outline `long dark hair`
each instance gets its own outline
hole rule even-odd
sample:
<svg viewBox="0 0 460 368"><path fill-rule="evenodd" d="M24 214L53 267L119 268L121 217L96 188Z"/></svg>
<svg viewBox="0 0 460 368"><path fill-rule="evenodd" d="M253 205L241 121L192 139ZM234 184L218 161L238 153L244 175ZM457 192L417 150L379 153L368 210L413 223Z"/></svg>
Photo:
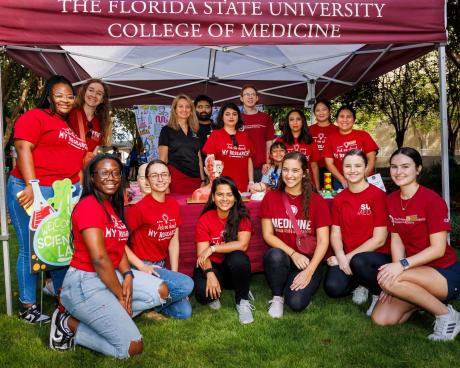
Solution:
<svg viewBox="0 0 460 368"><path fill-rule="evenodd" d="M285 123L281 125L282 135L282 139L285 143L290 145L294 144L294 137L290 128L289 123L289 116L293 113L298 113L300 116L302 121L302 125L300 133L298 140L299 143L311 144L313 143L313 139L310 133L307 123L306 118L302 110L298 109L292 109L287 114Z"/></svg>
<svg viewBox="0 0 460 368"><path fill-rule="evenodd" d="M72 84L68 79L61 75L55 75L46 80L42 94L41 94L38 102L37 107L43 109L50 109L53 114L56 114L56 108L52 94L53 87L57 84L65 84L69 86L72 91L72 94L74 94L74 90Z"/></svg>
<svg viewBox="0 0 460 368"><path fill-rule="evenodd" d="M123 173L123 166L120 160L117 156L110 154L101 154L93 157L86 167L84 171L83 186L81 198L82 199L88 196L93 195L103 208L110 222L112 222L109 214L103 205L104 199L92 180L92 176L95 174L95 170L98 163L104 160L111 160L116 162L119 170ZM119 187L114 195L110 197L109 201L116 215L126 224L124 214L124 197L125 179L124 175L122 174Z"/></svg>
<svg viewBox="0 0 460 368"><path fill-rule="evenodd" d="M284 163L289 159L297 161L301 163L301 168L303 173L301 185L302 191L301 195L302 197L302 209L304 214L305 220L309 220L309 208L311 200L312 193L314 190L310 178L308 171L308 161L305 155L299 152L294 151L286 154L283 159L282 168L284 167ZM286 185L282 177L279 183L278 191L285 192Z"/></svg>
<svg viewBox="0 0 460 368"><path fill-rule="evenodd" d="M94 83L100 84L103 88L104 94L102 101L96 108L95 114L99 121L103 137L102 144L107 146L111 145L112 127L112 122L110 116L111 107L110 98L110 90L107 84L105 84L101 79L92 78L87 81L81 86L79 90L74 104L74 108L82 108L85 103L84 97L89 86Z"/></svg>
<svg viewBox="0 0 460 368"><path fill-rule="evenodd" d="M229 102L223 105L220 109L216 120L216 128L219 129L223 128L224 126L223 116L225 111L229 109L236 111L238 115L238 120L236 126L235 125L236 130L240 130L243 126L243 121L241 115L241 113L238 107L235 103Z"/></svg>
<svg viewBox="0 0 460 368"><path fill-rule="evenodd" d="M240 194L235 184L231 178L224 176L215 178L212 184L211 193L205 206L201 214L202 215L211 210L218 209L213 199L218 185L228 185L231 189L232 193L235 198L235 202L230 210L223 234L223 238L225 242L233 241L237 240L240 221L244 218L250 219L249 214L243 202Z"/></svg>

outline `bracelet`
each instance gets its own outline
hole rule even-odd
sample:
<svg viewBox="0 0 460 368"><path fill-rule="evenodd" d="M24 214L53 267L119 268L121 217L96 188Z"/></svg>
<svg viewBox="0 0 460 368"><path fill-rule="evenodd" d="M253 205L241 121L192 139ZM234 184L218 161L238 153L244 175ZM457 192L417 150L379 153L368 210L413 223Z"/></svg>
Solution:
<svg viewBox="0 0 460 368"><path fill-rule="evenodd" d="M211 272L215 273L214 272L214 270L211 266L210 268L203 270L204 275L207 277L207 274Z"/></svg>
<svg viewBox="0 0 460 368"><path fill-rule="evenodd" d="M293 250L291 254L288 256L291 257L296 253L296 250Z"/></svg>
<svg viewBox="0 0 460 368"><path fill-rule="evenodd" d="M129 274L133 279L134 277L134 275L132 270L128 270L130 271L127 271L122 274L124 280Z"/></svg>

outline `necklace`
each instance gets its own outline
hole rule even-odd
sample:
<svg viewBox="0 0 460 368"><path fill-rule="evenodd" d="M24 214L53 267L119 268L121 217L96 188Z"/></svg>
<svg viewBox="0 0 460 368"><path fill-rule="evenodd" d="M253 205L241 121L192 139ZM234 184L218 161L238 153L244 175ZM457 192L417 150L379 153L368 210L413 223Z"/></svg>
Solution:
<svg viewBox="0 0 460 368"><path fill-rule="evenodd" d="M285 192L288 196L289 198L294 199L295 199L301 195L302 194L293 195L287 192Z"/></svg>
<svg viewBox="0 0 460 368"><path fill-rule="evenodd" d="M415 195L417 192L419 186L418 185L415 191L409 198L405 199L404 200L406 201L406 205L404 207L403 203L403 199L401 195L403 193L400 193L400 201L401 209L404 211L406 211L407 207L408 207L411 200Z"/></svg>

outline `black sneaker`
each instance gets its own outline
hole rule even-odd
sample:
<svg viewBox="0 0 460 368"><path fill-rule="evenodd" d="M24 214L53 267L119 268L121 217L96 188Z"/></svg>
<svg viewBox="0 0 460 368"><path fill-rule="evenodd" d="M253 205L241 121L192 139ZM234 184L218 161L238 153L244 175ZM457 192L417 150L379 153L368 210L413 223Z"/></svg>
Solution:
<svg viewBox="0 0 460 368"><path fill-rule="evenodd" d="M74 346L74 333L67 328L64 327L63 323L70 315L67 311L61 314L57 308L52 315L51 328L49 340L49 345L51 349L56 350L68 350Z"/></svg>
<svg viewBox="0 0 460 368"><path fill-rule="evenodd" d="M35 304L28 308L21 307L19 313L18 311L18 316L19 318L24 320L29 323L33 324L34 323L49 323L51 319L48 315L43 314L40 312L40 308Z"/></svg>

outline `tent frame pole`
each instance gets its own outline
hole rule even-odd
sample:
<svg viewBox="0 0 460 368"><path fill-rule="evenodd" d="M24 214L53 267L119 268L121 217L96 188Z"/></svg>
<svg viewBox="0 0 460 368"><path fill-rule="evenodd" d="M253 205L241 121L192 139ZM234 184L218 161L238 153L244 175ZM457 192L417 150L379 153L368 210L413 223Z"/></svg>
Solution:
<svg viewBox="0 0 460 368"><path fill-rule="evenodd" d="M442 191L443 197L448 207L448 214L450 219L450 194L449 171L448 133L447 112L446 66L446 60L445 45L438 45L438 60L439 82L439 88L440 94L439 105L441 125L441 154L442 176Z"/></svg>
<svg viewBox="0 0 460 368"><path fill-rule="evenodd" d="M9 239L7 219L6 208L6 202L1 200L0 211L0 226L1 230L0 239L2 241L5 284L6 309L7 315L12 316L12 301L11 276L9 250ZM0 145L0 198L6 198L5 181L5 159L3 139L3 133ZM4 130L3 114L2 87L0 82L0 131L3 132ZM0 66L0 81L2 80L2 72Z"/></svg>

